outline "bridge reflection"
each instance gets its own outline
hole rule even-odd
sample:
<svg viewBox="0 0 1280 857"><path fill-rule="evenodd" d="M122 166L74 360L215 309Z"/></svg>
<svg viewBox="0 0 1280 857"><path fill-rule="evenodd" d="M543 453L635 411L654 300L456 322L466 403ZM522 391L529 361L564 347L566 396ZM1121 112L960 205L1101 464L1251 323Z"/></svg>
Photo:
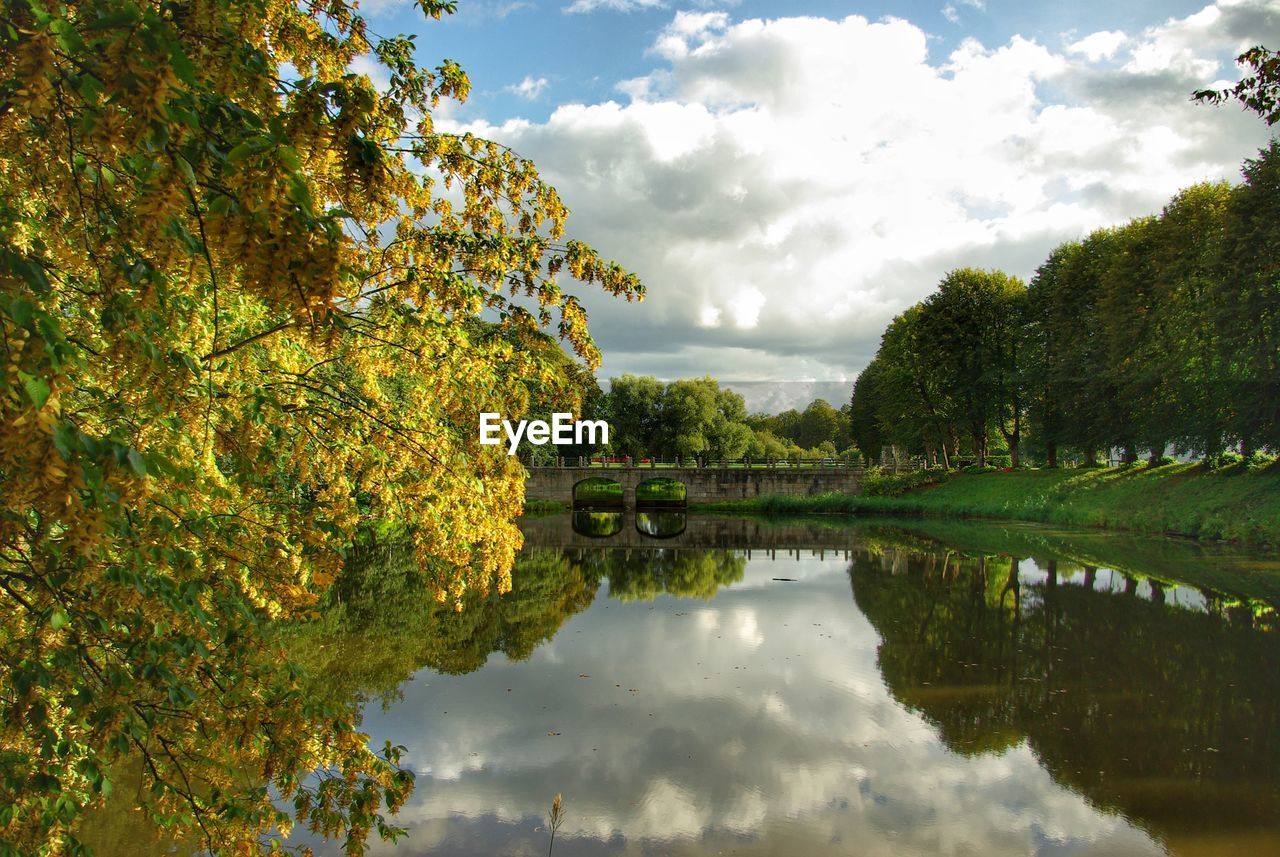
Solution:
<svg viewBox="0 0 1280 857"><path fill-rule="evenodd" d="M574 533L591 538L608 538L621 532L624 526L624 513L620 511L600 511L592 509L581 508L573 510L572 517L572 529Z"/></svg>
<svg viewBox="0 0 1280 857"><path fill-rule="evenodd" d="M642 534L656 538L669 539L680 535L687 529L688 515L685 511L651 509L647 510L641 509L635 514L635 528Z"/></svg>
<svg viewBox="0 0 1280 857"><path fill-rule="evenodd" d="M572 512L572 529L575 534L594 539L609 538L621 533L626 526L629 518L634 518L633 524L636 531L641 535L656 539L670 539L681 535L687 529L688 515L684 510L661 509L639 510L632 517L620 509L614 510L590 508L578 508Z"/></svg>
<svg viewBox="0 0 1280 857"><path fill-rule="evenodd" d="M526 548L678 548L759 551L765 555L782 556L810 554L821 557L833 555L846 556L858 544L854 529L806 520L774 521L689 514L679 509L578 509L562 514L524 518L519 521Z"/></svg>

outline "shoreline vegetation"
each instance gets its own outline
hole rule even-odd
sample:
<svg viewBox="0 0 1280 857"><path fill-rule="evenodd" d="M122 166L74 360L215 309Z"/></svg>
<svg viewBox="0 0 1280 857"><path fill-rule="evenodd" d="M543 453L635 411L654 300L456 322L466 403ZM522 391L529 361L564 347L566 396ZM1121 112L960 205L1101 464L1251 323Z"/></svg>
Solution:
<svg viewBox="0 0 1280 857"><path fill-rule="evenodd" d="M1143 464L1106 468L1020 470L948 474L938 470L870 477L863 493L798 496L773 495L743 500L690 505L692 511L780 516L802 514L845 514L998 519L1233 542L1255 546L1280 545L1280 470L1275 465L1253 469L1242 463L1210 471L1199 463L1177 463L1154 467Z"/></svg>
<svg viewBox="0 0 1280 857"><path fill-rule="evenodd" d="M1218 543L1134 533L1120 540L1109 530L1051 526L1043 523L981 519L898 517L879 515L859 521L862 531L876 537L944 547L971 555L1018 560L1025 556L1068 565L1056 570L1070 576L1072 564L1086 570L1104 568L1117 571L1137 580L1156 581L1161 587L1183 586L1210 590L1252 602L1251 611L1274 613L1280 602L1280 564L1259 563L1256 552ZM835 522L830 516L810 516L814 518Z"/></svg>

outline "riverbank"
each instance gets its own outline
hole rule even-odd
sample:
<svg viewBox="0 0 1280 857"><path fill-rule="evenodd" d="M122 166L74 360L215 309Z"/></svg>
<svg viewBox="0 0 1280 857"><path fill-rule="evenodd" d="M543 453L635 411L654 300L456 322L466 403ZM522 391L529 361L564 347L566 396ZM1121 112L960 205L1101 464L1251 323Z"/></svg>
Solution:
<svg viewBox="0 0 1280 857"><path fill-rule="evenodd" d="M1255 545L1280 545L1280 470L1275 465L1261 471L1238 466L1209 472L1197 464L1172 464L1154 468L1137 466L1103 469L1032 470L961 474L895 494L867 495L768 496L757 499L692 506L695 510L755 514L791 514L822 513L918 515L1004 519L1231 541Z"/></svg>

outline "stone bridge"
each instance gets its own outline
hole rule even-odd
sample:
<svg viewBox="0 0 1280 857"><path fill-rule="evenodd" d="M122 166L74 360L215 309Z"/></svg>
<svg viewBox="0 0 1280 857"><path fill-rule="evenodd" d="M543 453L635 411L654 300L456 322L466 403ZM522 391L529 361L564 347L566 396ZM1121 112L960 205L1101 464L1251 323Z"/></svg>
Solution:
<svg viewBox="0 0 1280 857"><path fill-rule="evenodd" d="M712 467L690 468L654 467L601 468L565 466L561 467L536 467L529 469L526 481L526 496L531 499L565 502L573 502L575 485L589 478L611 479L621 484L625 508L634 508L636 504L636 487L642 482L657 478L673 479L684 484L689 505L756 498L769 495L804 496L837 492L856 493L860 487L864 470L860 468L839 466L761 467Z"/></svg>

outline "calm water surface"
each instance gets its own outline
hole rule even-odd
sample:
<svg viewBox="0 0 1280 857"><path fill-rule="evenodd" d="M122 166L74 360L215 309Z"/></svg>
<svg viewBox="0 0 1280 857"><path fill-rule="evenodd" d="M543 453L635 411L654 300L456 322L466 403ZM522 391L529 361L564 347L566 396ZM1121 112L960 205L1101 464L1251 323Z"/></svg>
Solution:
<svg viewBox="0 0 1280 857"><path fill-rule="evenodd" d="M371 743L403 743L418 785L397 821L409 831L399 844L371 843L371 855L546 855L546 812L555 794L563 794L568 815L554 842L554 855L1157 855L1280 855L1280 636L1275 558L1160 541L989 525L767 523L668 516L571 522L569 515L526 521L527 544L509 595L475 601L460 615L436 608L415 589L414 574L394 548L371 553L345 583L343 609L298 651L317 676L316 692L363 696ZM338 854L336 846L314 843L319 854Z"/></svg>

